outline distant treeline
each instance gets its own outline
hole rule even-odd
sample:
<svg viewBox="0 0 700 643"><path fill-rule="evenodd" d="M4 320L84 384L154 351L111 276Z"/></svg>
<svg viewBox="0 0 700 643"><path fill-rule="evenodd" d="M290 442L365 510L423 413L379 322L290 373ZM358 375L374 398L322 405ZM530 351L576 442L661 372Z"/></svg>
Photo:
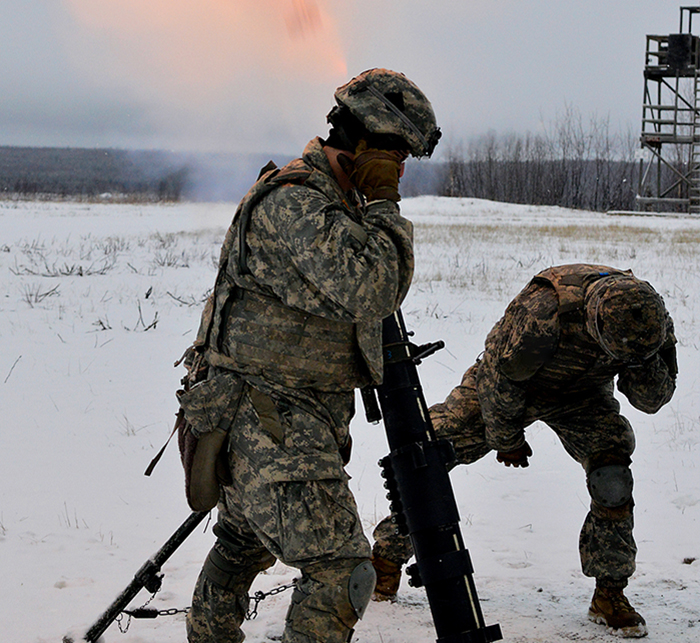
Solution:
<svg viewBox="0 0 700 643"><path fill-rule="evenodd" d="M447 165L447 169L440 193L446 196L472 197L504 202L535 205L553 205L570 208L600 211L636 209L636 190L639 174L639 166L633 162L616 161L551 159L503 161L499 159L475 160L452 159Z"/></svg>
<svg viewBox="0 0 700 643"><path fill-rule="evenodd" d="M494 133L476 139L463 148L450 151L440 193L447 196L462 196L525 204L558 206L599 211L635 209L635 199L639 177L639 167L635 160L635 151L639 146L638 137L629 132L623 135L611 131L608 120L592 117L586 124L575 109L567 108L551 125L539 133L498 135Z"/></svg>
<svg viewBox="0 0 700 643"><path fill-rule="evenodd" d="M406 197L430 194L455 197L467 197L535 205L550 205L599 211L635 209L640 167L635 158L639 142L637 134L612 132L607 119L592 117L586 122L575 109L568 107L552 123L537 133L499 135L493 132L447 151L444 161L409 160L401 185L401 194ZM216 154L96 149L0 147L0 198L52 198L169 201L188 200L238 202L256 179L260 168L272 159L281 167L292 158L261 154ZM663 167L659 183L673 179L674 174L688 173L687 161L679 157L673 168ZM687 198L687 188L680 184L671 196ZM650 168L652 184L657 170Z"/></svg>
<svg viewBox="0 0 700 643"><path fill-rule="evenodd" d="M239 201L256 179L261 168L271 159L280 167L290 161L293 157L280 155L231 153L182 153L159 151L137 151L110 149L0 147L0 198L59 199L131 201ZM421 162L413 163L402 184L402 191L407 197L422 194L437 194L442 181L443 168L440 164Z"/></svg>
<svg viewBox="0 0 700 643"><path fill-rule="evenodd" d="M181 199L189 184L191 170L186 163L163 152L153 151L136 152L114 149L0 147L0 195L36 198L106 198L157 201L177 201Z"/></svg>

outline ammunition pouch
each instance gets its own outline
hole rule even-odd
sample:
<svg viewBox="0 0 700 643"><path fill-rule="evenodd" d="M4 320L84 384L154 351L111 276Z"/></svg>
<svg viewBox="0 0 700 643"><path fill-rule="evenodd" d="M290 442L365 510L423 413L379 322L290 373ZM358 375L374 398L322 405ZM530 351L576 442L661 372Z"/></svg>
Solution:
<svg viewBox="0 0 700 643"><path fill-rule="evenodd" d="M215 507L218 502L220 494L220 484L222 476L219 472L225 472L227 468L221 461L222 448L227 438L227 432L216 430L202 436L198 440L193 454L191 466L189 473L189 483L186 487L186 494L189 506L195 511L208 511Z"/></svg>

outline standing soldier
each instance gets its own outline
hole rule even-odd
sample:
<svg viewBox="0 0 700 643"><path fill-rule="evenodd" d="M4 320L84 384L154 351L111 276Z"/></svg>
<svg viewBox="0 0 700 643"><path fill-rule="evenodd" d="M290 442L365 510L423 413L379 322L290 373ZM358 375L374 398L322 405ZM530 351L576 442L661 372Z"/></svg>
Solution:
<svg viewBox="0 0 700 643"><path fill-rule="evenodd" d="M508 306L505 313L487 337L483 357L465 373L462 382L444 401L429 410L438 437L452 439L459 463L468 464L496 449L498 461L508 466L526 467L532 451L525 438L525 428L540 419L556 432L567 452L584 467L592 504L581 531L579 548L583 573L597 580L588 618L630 638L647 635L645 620L629 603L623 591L635 569L636 545L633 536L633 481L630 466L635 443L634 433L614 396L614 377L618 376L617 387L638 410L655 414L674 394L677 369L673 323L658 292L630 272L599 265L574 264L550 268L536 275ZM374 531L373 563L379 576L374 598L380 600L396 596L402 566L412 555L410 540L394 535L390 521L383 520Z"/></svg>
<svg viewBox="0 0 700 643"><path fill-rule="evenodd" d="M354 412L354 389L382 380L381 320L397 309L406 295L413 273L412 225L399 213L399 180L406 156L430 156L440 136L431 104L418 87L401 74L377 68L363 73L335 91L336 105L327 117L332 128L327 139L312 139L301 157L279 170L269 166L241 202L224 241L215 288L207 304L195 346L187 361L192 385L178 395L188 423L180 435L189 502L196 511L210 509L218 500L217 540L202 569L186 621L189 643L237 643L245 639L240 627L248 607L248 591L255 576L278 560L303 572L294 589L282 641L286 643L346 643L356 622L363 614L376 583L369 550L344 468L350 452L349 424Z"/></svg>

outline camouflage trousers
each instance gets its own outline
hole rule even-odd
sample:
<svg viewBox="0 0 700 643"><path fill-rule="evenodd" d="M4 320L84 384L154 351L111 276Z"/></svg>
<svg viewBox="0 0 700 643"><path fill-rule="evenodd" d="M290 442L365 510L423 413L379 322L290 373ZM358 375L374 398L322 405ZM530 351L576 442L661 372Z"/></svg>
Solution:
<svg viewBox="0 0 700 643"><path fill-rule="evenodd" d="M534 396L528 408L524 426L540 419L553 429L572 458L581 464L587 476L598 467L614 464L630 465L635 445L634 433L627 419L620 415L620 406L613 394L613 382L602 387L569 395L547 396ZM579 550L583 574L610 586L624 586L635 570L636 546L633 535L633 501L613 509L605 508L592 499L579 539ZM444 402L430 408L431 419L438 437L453 440L458 464L470 464L490 452L485 437L485 429L476 392L476 364L466 372L460 385L451 392ZM373 555L382 557L396 563L405 564L413 553L409 538L397 535L390 518L385 518L374 530Z"/></svg>
<svg viewBox="0 0 700 643"><path fill-rule="evenodd" d="M196 584L191 609L187 617L187 634L189 643L238 643L244 639L241 626L248 608L248 591L257 574L273 565L276 559L302 571L301 579L297 580L282 639L284 643L347 642L363 607L350 589L350 581L355 569L369 560L370 546L364 534L339 451L339 439L343 441L353 410L353 393L300 395L293 399L272 388L246 386L231 430L228 458L232 483L223 487L215 530L217 540L206 561ZM366 585L360 598L369 600L375 582L365 574L360 585Z"/></svg>

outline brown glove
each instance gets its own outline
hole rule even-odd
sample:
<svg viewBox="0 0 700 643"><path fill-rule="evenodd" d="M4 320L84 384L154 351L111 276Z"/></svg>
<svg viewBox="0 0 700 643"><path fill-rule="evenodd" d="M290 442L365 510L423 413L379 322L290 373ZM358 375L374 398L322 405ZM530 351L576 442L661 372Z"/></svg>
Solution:
<svg viewBox="0 0 700 643"><path fill-rule="evenodd" d="M343 465L347 465L351 459L352 445L353 445L352 441L352 437L348 434L348 439L344 446L339 449L340 454L342 459Z"/></svg>
<svg viewBox="0 0 700 643"><path fill-rule="evenodd" d="M370 201L381 199L387 199L397 202L401 199L398 190L402 164L405 160L406 154L400 151L381 150L367 147L366 141L360 140L355 152L354 169L349 179L365 197Z"/></svg>
<svg viewBox="0 0 700 643"><path fill-rule="evenodd" d="M498 462L504 463L508 467L529 467L528 457L532 456L533 452L530 446L527 442L525 442L520 448L506 452L498 451L496 457Z"/></svg>
<svg viewBox="0 0 700 643"><path fill-rule="evenodd" d="M674 344L667 346L662 346L658 353L659 357L666 366L671 377L674 378L678 375L678 369L676 349Z"/></svg>

